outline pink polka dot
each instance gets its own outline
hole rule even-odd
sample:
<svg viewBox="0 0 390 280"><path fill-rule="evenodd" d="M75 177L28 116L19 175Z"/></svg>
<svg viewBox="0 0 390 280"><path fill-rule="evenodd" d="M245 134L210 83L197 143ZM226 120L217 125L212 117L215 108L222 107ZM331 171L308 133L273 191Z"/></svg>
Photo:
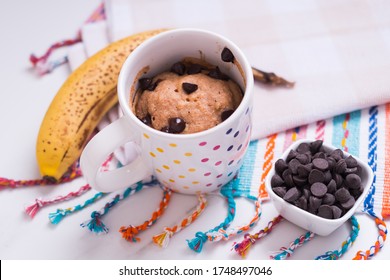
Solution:
<svg viewBox="0 0 390 280"><path fill-rule="evenodd" d="M205 173L204 172L204 176L210 176L212 174L209 172Z"/></svg>
<svg viewBox="0 0 390 280"><path fill-rule="evenodd" d="M208 143L206 142L203 142L199 143L199 146L204 146Z"/></svg>
<svg viewBox="0 0 390 280"><path fill-rule="evenodd" d="M215 163L215 166L217 166L221 164L222 162L223 161L219 161Z"/></svg>
<svg viewBox="0 0 390 280"><path fill-rule="evenodd" d="M205 185L208 187L212 186L212 183L209 183Z"/></svg>
<svg viewBox="0 0 390 280"><path fill-rule="evenodd" d="M218 150L220 147L220 145L216 145L213 149L214 150Z"/></svg>
<svg viewBox="0 0 390 280"><path fill-rule="evenodd" d="M210 160L209 159L209 158L204 158L200 161L204 163Z"/></svg>
<svg viewBox="0 0 390 280"><path fill-rule="evenodd" d="M222 184L218 184L217 187L218 188L222 186Z"/></svg>
<svg viewBox="0 0 390 280"><path fill-rule="evenodd" d="M215 177L218 178L219 178L223 176L223 174L220 174Z"/></svg>

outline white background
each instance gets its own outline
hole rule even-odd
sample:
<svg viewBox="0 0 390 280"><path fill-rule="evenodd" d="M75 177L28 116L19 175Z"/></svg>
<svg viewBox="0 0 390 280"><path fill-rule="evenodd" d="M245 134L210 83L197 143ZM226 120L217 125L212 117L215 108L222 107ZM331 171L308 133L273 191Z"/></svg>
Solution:
<svg viewBox="0 0 390 280"><path fill-rule="evenodd" d="M173 226L192 211L197 203L196 197L174 194L165 214L152 228L139 235L141 242L136 244L125 241L118 232L119 226L132 224L137 225L148 219L157 206L161 197L161 190L156 188L145 190L120 204L104 217L104 221L110 229L109 235L97 236L80 227L80 223L88 219L91 212L100 209L109 198L103 199L87 209L64 219L59 225L51 225L47 215L58 208L72 206L83 202L90 197L91 193L74 200L43 208L32 221L23 211L24 207L32 202L38 197L53 197L73 191L86 183L82 178L61 186L31 187L13 190L9 189L0 190L0 259L198 259L220 259L237 260L242 259L231 249L233 242L241 241L243 236L213 244L206 243L201 254L193 252L187 247L186 239L192 239L197 231L205 231L219 224L226 216L226 203L221 197L213 196L208 197L208 206L202 216L192 225L173 237L168 248L162 249L151 243L151 237L161 232L164 226ZM76 32L85 20L101 1L96 0L82 1L73 0L61 1L38 0L34 1L20 0L2 1L0 12L0 36L1 40L0 65L0 177L16 179L29 179L40 178L35 157L35 143L41 121L51 100L69 73L68 66L63 66L52 73L43 77L38 77L32 70L28 60L30 53L42 54L52 42L67 38L73 38ZM249 252L247 259L268 259L270 254L282 246L286 246L305 231L284 220L268 237L258 242ZM329 237L316 237L306 245L298 249L290 259L312 259L328 250L339 248L350 232L350 224L345 224ZM353 246L342 259L351 259L358 250L367 250L376 241L377 231L374 221L366 215L357 215L361 226L360 235ZM253 216L253 205L242 199L238 199L237 216L232 226L246 222ZM277 214L271 203L264 203L262 219L250 233L260 230ZM374 259L390 259L390 250L387 243L384 248Z"/></svg>

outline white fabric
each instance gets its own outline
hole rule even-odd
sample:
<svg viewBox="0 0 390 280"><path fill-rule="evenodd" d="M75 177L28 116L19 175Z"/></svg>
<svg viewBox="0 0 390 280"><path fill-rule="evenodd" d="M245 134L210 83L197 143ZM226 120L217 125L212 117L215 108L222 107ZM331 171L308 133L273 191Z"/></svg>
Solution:
<svg viewBox="0 0 390 280"><path fill-rule="evenodd" d="M291 89L267 87L256 82L255 89L253 124L253 139L262 138L270 134L347 112L389 102L390 98L390 80L387 75L390 71L390 2L361 0L330 1L313 1L307 0L293 1L271 0L265 1L249 0L237 1L209 0L187 1L178 0L162 1L106 0L106 15L108 23L108 37L116 40L134 33L150 29L166 27L170 28L191 27L207 29L221 34L231 39L242 49L253 66L265 71L273 72L297 84Z"/></svg>

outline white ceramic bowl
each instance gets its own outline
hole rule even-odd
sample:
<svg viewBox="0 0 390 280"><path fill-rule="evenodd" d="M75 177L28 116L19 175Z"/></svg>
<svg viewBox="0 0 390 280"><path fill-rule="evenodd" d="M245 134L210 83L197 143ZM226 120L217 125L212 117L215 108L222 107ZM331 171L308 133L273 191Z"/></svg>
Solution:
<svg viewBox="0 0 390 280"><path fill-rule="evenodd" d="M273 202L278 212L287 220L307 230L319 235L324 236L331 234L335 230L350 218L355 212L358 207L366 196L373 181L373 173L370 167L364 162L357 157L353 156L361 167L361 175L362 184L364 188L363 192L357 200L354 206L340 218L336 219L326 219L313 214L285 201L274 192L271 187L271 179L275 172L275 164L272 168L266 178L266 187L271 199ZM295 149L302 143L309 143L315 141L310 139L303 139L295 142L284 152L281 158L285 160L290 150ZM336 147L329 145L324 142L323 147L328 151L337 149ZM344 158L348 157L350 154L344 151Z"/></svg>

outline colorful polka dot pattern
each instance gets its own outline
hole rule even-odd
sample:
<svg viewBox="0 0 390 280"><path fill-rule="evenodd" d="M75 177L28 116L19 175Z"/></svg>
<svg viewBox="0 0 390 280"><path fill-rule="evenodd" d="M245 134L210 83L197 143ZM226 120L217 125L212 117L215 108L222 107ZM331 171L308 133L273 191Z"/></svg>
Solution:
<svg viewBox="0 0 390 280"><path fill-rule="evenodd" d="M245 117L234 122L218 135L208 135L194 143L182 141L179 139L175 142L171 140L166 142L160 139L153 141L153 135L143 133L143 140L148 142L149 152L149 159L154 167L154 172L158 180L174 191L191 194L213 191L221 187L237 175L241 161L249 144L251 128L250 120L249 107L245 112Z"/></svg>

